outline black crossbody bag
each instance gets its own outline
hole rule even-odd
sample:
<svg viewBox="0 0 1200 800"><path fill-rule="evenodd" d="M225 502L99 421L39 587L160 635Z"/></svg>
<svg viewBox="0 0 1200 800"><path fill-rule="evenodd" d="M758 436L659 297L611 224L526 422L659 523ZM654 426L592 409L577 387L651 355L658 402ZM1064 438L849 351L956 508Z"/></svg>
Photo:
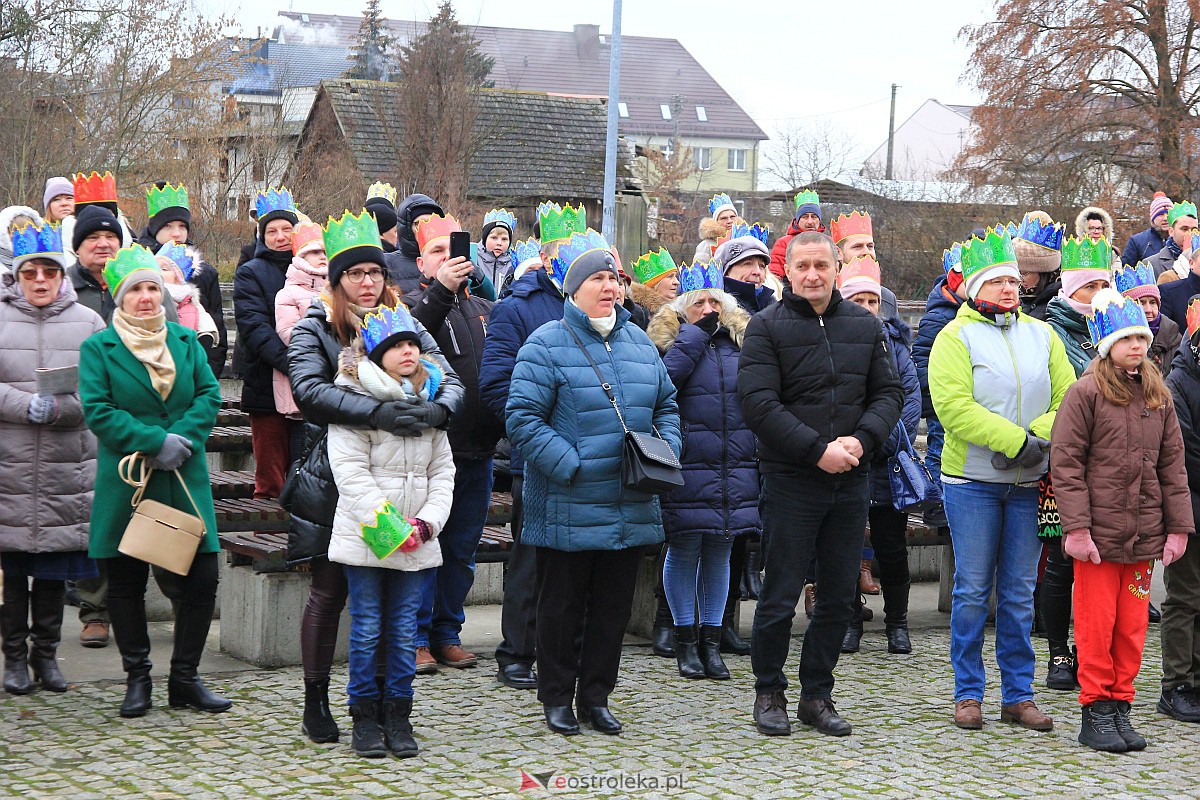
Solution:
<svg viewBox="0 0 1200 800"><path fill-rule="evenodd" d="M654 436L631 431L627 426L610 384L605 381L597 365L574 330L565 321L561 324L572 336L595 372L600 384L619 419L624 433L621 476L623 484L626 488L645 493L658 494L683 485L684 481L681 463L669 445L654 428Z"/></svg>

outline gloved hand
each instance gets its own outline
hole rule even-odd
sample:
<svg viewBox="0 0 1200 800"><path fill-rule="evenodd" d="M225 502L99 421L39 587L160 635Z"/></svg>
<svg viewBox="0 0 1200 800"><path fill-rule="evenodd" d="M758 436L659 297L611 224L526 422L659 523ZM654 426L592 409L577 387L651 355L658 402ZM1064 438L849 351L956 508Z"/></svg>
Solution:
<svg viewBox="0 0 1200 800"><path fill-rule="evenodd" d="M406 520L413 528L413 533L400 547L401 552L411 552L416 550L426 543L432 538L430 529L427 523L422 520L415 518L406 518Z"/></svg>
<svg viewBox="0 0 1200 800"><path fill-rule="evenodd" d="M719 327L719 312L710 312L702 317L694 324L710 336L713 336Z"/></svg>
<svg viewBox="0 0 1200 800"><path fill-rule="evenodd" d="M1026 443L1014 459L1015 464L1019 467L1029 469L1041 465L1050 446L1050 441L1027 433Z"/></svg>
<svg viewBox="0 0 1200 800"><path fill-rule="evenodd" d="M54 422L58 416L57 402L53 396L46 396L35 394L31 400L27 412L27 420L33 424L48 424Z"/></svg>
<svg viewBox="0 0 1200 800"><path fill-rule="evenodd" d="M448 413L445 407L435 402L422 402L414 405L411 412L416 421L413 426L419 430L429 428L436 428L445 424L448 418Z"/></svg>
<svg viewBox="0 0 1200 800"><path fill-rule="evenodd" d="M1101 557L1088 529L1080 529L1066 533L1061 546L1065 554L1079 561L1089 561L1094 564L1101 564Z"/></svg>
<svg viewBox="0 0 1200 800"><path fill-rule="evenodd" d="M147 460L147 465L154 470L172 471L177 470L192 454L192 447L190 441L181 435L168 433L159 452Z"/></svg>
<svg viewBox="0 0 1200 800"><path fill-rule="evenodd" d="M1185 553L1188 543L1189 534L1181 533L1168 533L1167 540L1161 561L1165 567L1178 560Z"/></svg>
<svg viewBox="0 0 1200 800"><path fill-rule="evenodd" d="M417 421L413 404L399 401L383 402L371 415L370 422L372 427L400 436L420 436L420 430L414 425Z"/></svg>

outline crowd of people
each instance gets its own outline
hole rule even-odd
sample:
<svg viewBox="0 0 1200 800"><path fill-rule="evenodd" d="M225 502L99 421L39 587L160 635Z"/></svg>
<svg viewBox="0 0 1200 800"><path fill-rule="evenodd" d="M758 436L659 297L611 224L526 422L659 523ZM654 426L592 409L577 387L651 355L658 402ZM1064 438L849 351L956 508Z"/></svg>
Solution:
<svg viewBox="0 0 1200 800"><path fill-rule="evenodd" d="M799 192L791 225L772 245L767 228L741 219L729 195L714 195L690 265L661 249L624 262L577 206L541 203L530 238L517 239L517 215L499 208L485 214L477 242L431 197L373 184L362 209L319 225L304 216L287 188L258 194L254 233L233 278L234 369L252 432L255 497L278 499L290 513L287 560L307 564L313 579L302 618L303 733L316 742L340 741L329 689L342 609L350 606L348 704L353 752L365 757L417 755L412 722L415 675L478 665L460 637L494 482L512 485L513 513L495 677L506 687L535 690L551 732L620 734L624 724L609 710L643 557L659 556L653 652L674 658L681 679L731 679L724 655L749 656L755 680L752 722L764 736L791 733L786 666L798 604L810 617L799 658L797 721L830 736L852 733L833 700L837 661L861 647L866 593L881 593L888 654L910 654L908 514L949 530L955 561L949 661L954 674L953 723L966 730L984 726L984 632L993 594L1002 721L1043 732L1055 724L1035 703L1035 629L1048 638L1047 688L1080 692L1080 743L1105 752L1145 748L1129 717L1148 627L1154 562L1164 566L1162 714L1200 723L1200 548L1188 547L1200 496L1200 259L1196 205L1154 195L1149 226L1117 251L1111 215L1091 206L1077 216L1074 237L1042 211L974 232L948 247L914 337L885 283L869 214L855 211L828 220L815 191ZM219 548L205 444L217 419L229 346L218 275L195 248L187 188L160 181L147 191L148 224L134 236L109 173L47 180L42 213L19 205L0 211L0 427L3 687L12 694L69 689L56 661L68 583L79 598L83 646L106 646L111 629L127 678L120 716L142 717L154 704L145 593L151 571L173 606L176 627L167 688L169 705L219 713L233 706L197 674L216 599ZM203 526L194 557L181 573L126 553L130 511L149 500L195 516ZM925 448L920 503L900 470L924 429ZM744 583L759 597L749 638L738 635L736 611ZM647 453L672 479L652 489L630 472Z"/></svg>

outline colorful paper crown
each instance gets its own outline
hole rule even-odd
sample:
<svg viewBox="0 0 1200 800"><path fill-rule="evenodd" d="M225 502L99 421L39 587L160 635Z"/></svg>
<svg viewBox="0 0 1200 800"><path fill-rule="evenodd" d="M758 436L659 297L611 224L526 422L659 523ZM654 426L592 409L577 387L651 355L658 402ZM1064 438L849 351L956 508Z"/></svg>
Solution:
<svg viewBox="0 0 1200 800"><path fill-rule="evenodd" d="M1137 265L1127 266L1120 266L1113 271L1113 282L1115 289L1123 295L1129 296L1130 292L1142 287L1157 286L1154 270L1146 261L1141 261Z"/></svg>
<svg viewBox="0 0 1200 800"><path fill-rule="evenodd" d="M1200 329L1200 297L1193 297L1189 303L1186 314L1186 322L1187 332L1189 339L1193 338Z"/></svg>
<svg viewBox="0 0 1200 800"><path fill-rule="evenodd" d="M416 322L407 309L402 304L395 308L385 307L380 311L368 313L360 325L360 331L364 348L369 355L388 339L398 334L417 333Z"/></svg>
<svg viewBox="0 0 1200 800"><path fill-rule="evenodd" d="M12 232L12 241L13 263L18 264L33 258L45 257L60 262L63 256L61 229L57 224L49 223L40 226L30 223L26 223L15 228Z"/></svg>
<svg viewBox="0 0 1200 800"><path fill-rule="evenodd" d="M869 213L861 213L856 210L847 215L843 214L835 218L830 225L831 234L836 244L839 244L850 236L855 235L873 236L872 221Z"/></svg>
<svg viewBox="0 0 1200 800"><path fill-rule="evenodd" d="M844 296L848 290L853 290L851 294L861 291L870 291L880 295L881 279L881 274L878 262L872 255L866 254L854 258L842 266L838 274L838 287Z"/></svg>
<svg viewBox="0 0 1200 800"><path fill-rule="evenodd" d="M1011 221L1004 226L1008 232L1011 238L1016 239L1019 228L1018 224Z"/></svg>
<svg viewBox="0 0 1200 800"><path fill-rule="evenodd" d="M369 247L382 250L382 246L378 227L373 217L365 209L357 216L346 210L340 219L329 217L323 231L323 237L326 253L330 261L339 254L358 247Z"/></svg>
<svg viewBox="0 0 1200 800"><path fill-rule="evenodd" d="M519 241L512 245L512 249L514 253L513 262L514 266L519 266L527 262L535 260L540 260L540 244L537 239L531 237L525 240Z"/></svg>
<svg viewBox="0 0 1200 800"><path fill-rule="evenodd" d="M297 209L292 194L286 187L275 188L271 187L267 192L259 191L256 200L256 206L257 216L260 220L271 212L286 211L296 215Z"/></svg>
<svg viewBox="0 0 1200 800"><path fill-rule="evenodd" d="M1016 258L1011 236L1005 226L999 224L994 228L988 227L984 238L973 237L961 246L961 263L965 280L982 271L1000 265L1016 265Z"/></svg>
<svg viewBox="0 0 1200 800"><path fill-rule="evenodd" d="M516 225L516 218L514 214L505 209L492 209L485 214L483 221L483 226L486 227L493 223L504 226L511 232L515 231Z"/></svg>
<svg viewBox="0 0 1200 800"><path fill-rule="evenodd" d="M83 173L76 173L73 178L76 205L91 203L117 203L117 191L115 179L111 172L107 171L102 176L94 171L90 175L85 177Z"/></svg>
<svg viewBox="0 0 1200 800"><path fill-rule="evenodd" d="M1188 201L1173 204L1168 213L1168 222L1171 226L1180 218L1184 216L1190 216L1194 218L1198 218L1197 206L1194 202Z"/></svg>
<svg viewBox="0 0 1200 800"><path fill-rule="evenodd" d="M1125 297L1114 289L1108 288L1098 291L1092 300L1092 313L1087 318L1087 323L1092 342L1102 357L1106 356L1113 343L1123 337L1138 334L1153 340L1153 335L1149 327L1145 313L1140 303Z"/></svg>
<svg viewBox="0 0 1200 800"><path fill-rule="evenodd" d="M147 193L146 199L148 216L153 217L165 209L178 207L190 210L188 190L181 184L177 186L167 183L161 188L154 186Z"/></svg>
<svg viewBox="0 0 1200 800"><path fill-rule="evenodd" d="M390 501L386 500L374 512L375 520L373 525L361 524L361 537L374 555L381 560L386 558L400 548L414 534L414 528L395 508Z"/></svg>
<svg viewBox="0 0 1200 800"><path fill-rule="evenodd" d="M1020 239L1048 250L1059 251L1062 247L1064 235L1064 226L1058 223L1044 224L1039 220L1026 214L1013 235L1013 239Z"/></svg>
<svg viewBox="0 0 1200 800"><path fill-rule="evenodd" d="M109 292L115 297L121 283L133 273L144 270L152 271L161 275L161 269L152 252L140 244L133 244L119 250L114 257L108 260L103 271L103 276Z"/></svg>
<svg viewBox="0 0 1200 800"><path fill-rule="evenodd" d="M461 226L455 217L449 215L443 216L435 214L418 223L414 232L418 244L419 250L423 253L429 245L436 241L449 238L451 233L461 231Z"/></svg>
<svg viewBox="0 0 1200 800"><path fill-rule="evenodd" d="M710 216L715 219L717 215L727 208L732 209L736 212L736 207L728 194L720 193L711 198L708 205Z"/></svg>
<svg viewBox="0 0 1200 800"><path fill-rule="evenodd" d="M190 280L194 271L193 259L186 246L172 241L164 244L157 250L157 255L167 257L179 268L185 280Z"/></svg>
<svg viewBox="0 0 1200 800"><path fill-rule="evenodd" d="M319 242L324 250L324 231L319 224L311 222L301 222L294 228L291 246L293 254L302 256L307 246L315 242Z"/></svg>
<svg viewBox="0 0 1200 800"><path fill-rule="evenodd" d="M368 189L366 199L368 201L375 198L380 198L386 200L394 207L398 196L397 189L389 183L381 182L374 182Z"/></svg>
<svg viewBox="0 0 1200 800"><path fill-rule="evenodd" d="M678 269L669 252L660 247L659 251L647 253L639 257L632 266L634 277L637 282L650 287L659 280Z"/></svg>
<svg viewBox="0 0 1200 800"><path fill-rule="evenodd" d="M697 261L690 265L682 265L679 269L679 291L681 295L691 291L706 290L724 290L724 276L719 262L711 260L709 261Z"/></svg>
<svg viewBox="0 0 1200 800"><path fill-rule="evenodd" d="M1070 237L1063 243L1061 267L1063 272L1078 269L1101 270L1110 270L1113 253L1106 238L1102 237L1093 242L1088 236L1082 239Z"/></svg>
<svg viewBox="0 0 1200 800"><path fill-rule="evenodd" d="M538 212L540 240L544 243L567 240L575 233L583 233L587 230L586 211L582 204L574 208L568 203L565 207L561 207L556 203L544 203L539 206Z"/></svg>
<svg viewBox="0 0 1200 800"><path fill-rule="evenodd" d="M1200 233L1194 233L1191 240L1191 249L1194 253L1198 249L1200 249Z"/></svg>
<svg viewBox="0 0 1200 800"><path fill-rule="evenodd" d="M962 249L962 243L958 242L954 242L951 248L944 250L943 257L943 270L947 273L956 268L961 272Z"/></svg>
<svg viewBox="0 0 1200 800"><path fill-rule="evenodd" d="M587 253L599 250L611 252L607 240L599 233L589 228L583 232L573 233L564 243L560 244L557 253L552 260L552 276L557 281L559 286L563 286L567 273L572 265Z"/></svg>
<svg viewBox="0 0 1200 800"><path fill-rule="evenodd" d="M818 193L812 190L802 190L795 195L794 200L795 209L798 210L803 205L809 204L820 205L820 201Z"/></svg>
<svg viewBox="0 0 1200 800"><path fill-rule="evenodd" d="M750 236L756 239L765 245L768 245L770 228L759 223L751 225L742 220L737 220L726 235L717 240L717 247L730 240L746 236Z"/></svg>

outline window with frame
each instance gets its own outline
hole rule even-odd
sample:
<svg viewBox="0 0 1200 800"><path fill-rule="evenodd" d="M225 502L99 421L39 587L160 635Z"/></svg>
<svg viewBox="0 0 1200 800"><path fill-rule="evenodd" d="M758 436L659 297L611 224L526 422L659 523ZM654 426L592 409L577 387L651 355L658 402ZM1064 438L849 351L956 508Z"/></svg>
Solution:
<svg viewBox="0 0 1200 800"><path fill-rule="evenodd" d="M670 106L667 104L660 104L660 110L663 120L670 120L672 119Z"/></svg>
<svg viewBox="0 0 1200 800"><path fill-rule="evenodd" d="M702 171L712 170L712 148L706 147L693 148L693 158L696 168Z"/></svg>
<svg viewBox="0 0 1200 800"><path fill-rule="evenodd" d="M738 172L746 170L746 155L747 151L744 149L729 149L727 152L727 167L728 171L736 171Z"/></svg>
<svg viewBox="0 0 1200 800"><path fill-rule="evenodd" d="M620 118L628 118L629 114L628 105L624 102L618 102L618 113Z"/></svg>

